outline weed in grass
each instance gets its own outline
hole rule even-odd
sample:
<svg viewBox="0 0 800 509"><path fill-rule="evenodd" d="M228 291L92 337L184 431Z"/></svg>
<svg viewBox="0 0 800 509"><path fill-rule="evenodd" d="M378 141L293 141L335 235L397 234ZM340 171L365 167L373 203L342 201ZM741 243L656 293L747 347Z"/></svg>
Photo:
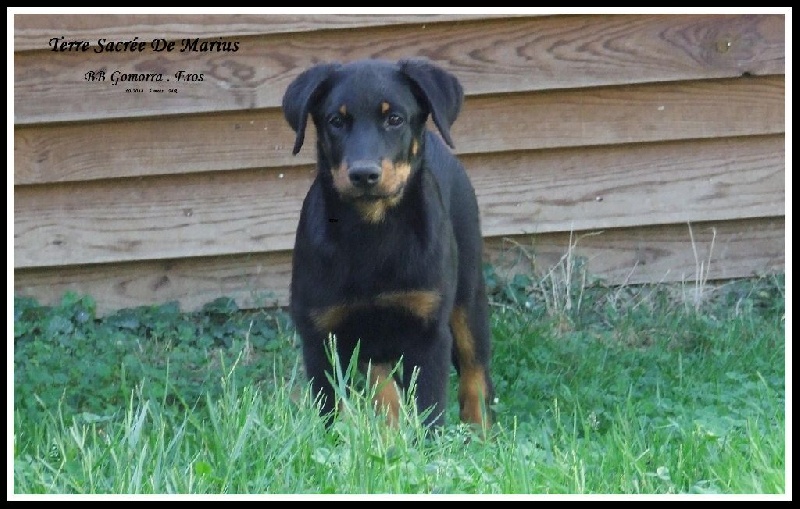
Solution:
<svg viewBox="0 0 800 509"><path fill-rule="evenodd" d="M711 266L711 261L716 238L716 229L711 227L712 237L706 258L701 258L698 252L697 244L695 241L692 224L688 222L688 229L693 253L695 262L695 269L693 291L690 297L685 300L692 304L695 312L699 311L702 304L707 295L708 281Z"/></svg>
<svg viewBox="0 0 800 509"><path fill-rule="evenodd" d="M237 374L251 381L261 380L275 355L292 355L292 346L287 338L288 320L282 313L241 312L232 305L232 300L214 301L197 313L181 313L175 303L123 310L99 320L94 316L94 301L68 293L56 307L38 306L32 299L15 298L15 334L14 343L15 411L30 413L33 418L44 408L51 409L60 404L70 414L84 412L100 415L112 415L124 406L135 386L143 380L154 380L153 384L146 384L149 398L164 403L197 401L218 383L221 365L226 362L230 363L244 347L246 356ZM256 358L252 351L258 351L262 357Z"/></svg>

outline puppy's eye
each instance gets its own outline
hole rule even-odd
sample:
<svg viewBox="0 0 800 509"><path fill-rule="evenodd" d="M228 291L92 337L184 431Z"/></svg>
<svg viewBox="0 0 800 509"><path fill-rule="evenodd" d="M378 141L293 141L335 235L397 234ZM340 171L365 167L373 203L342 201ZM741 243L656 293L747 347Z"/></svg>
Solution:
<svg viewBox="0 0 800 509"><path fill-rule="evenodd" d="M339 114L333 114L328 117L328 122L333 128L337 129L341 129L345 124L345 120L343 116Z"/></svg>
<svg viewBox="0 0 800 509"><path fill-rule="evenodd" d="M403 117L397 114L391 114L386 117L385 122L387 126L392 127L397 127L403 124L405 121Z"/></svg>

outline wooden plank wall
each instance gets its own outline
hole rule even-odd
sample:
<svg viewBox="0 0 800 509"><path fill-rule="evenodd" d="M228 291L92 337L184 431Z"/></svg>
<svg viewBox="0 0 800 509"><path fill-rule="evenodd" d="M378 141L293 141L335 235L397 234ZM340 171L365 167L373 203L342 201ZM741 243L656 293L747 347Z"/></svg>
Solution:
<svg viewBox="0 0 800 509"><path fill-rule="evenodd" d="M539 268L557 262L576 238L575 253L586 258L590 271L614 283L694 280L699 256L712 279L738 278L785 269L785 22L783 15L575 15L568 16L350 15L18 15L14 16L14 292L52 302L68 289L94 294L101 314L122 307L176 300L189 310L222 295L233 296L243 306L286 304L292 242L300 205L313 176L313 134L297 157L290 156L294 137L278 106L286 86L302 70L316 62L371 57L386 58L427 57L458 75L468 97L451 133L478 192L488 259L499 261L534 252ZM146 41L196 39L239 43L235 52L93 52L98 39ZM150 93L146 82L141 93L125 92L132 84L85 81L88 70L144 73L203 73L203 82L167 84L178 93ZM89 40L89 52L53 52L49 39Z"/></svg>

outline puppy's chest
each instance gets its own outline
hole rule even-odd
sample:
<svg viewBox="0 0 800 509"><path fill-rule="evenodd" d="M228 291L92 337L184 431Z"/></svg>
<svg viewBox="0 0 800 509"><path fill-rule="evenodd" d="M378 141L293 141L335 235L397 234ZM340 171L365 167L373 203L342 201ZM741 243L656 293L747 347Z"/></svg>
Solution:
<svg viewBox="0 0 800 509"><path fill-rule="evenodd" d="M456 260L454 254L455 247L449 232L441 232L441 236L432 236L425 238L410 234L396 235L389 233L383 236L354 238L339 246L330 262L331 277L329 283L337 287L337 294L346 295L353 299L364 299L375 298L379 295L399 291L413 291L423 289L437 289L446 284L453 277Z"/></svg>
<svg viewBox="0 0 800 509"><path fill-rule="evenodd" d="M378 335L386 337L410 326L424 327L433 324L441 314L442 305L447 297L438 289L418 289L414 290L398 290L382 292L366 298L350 298L331 305L321 306L311 310L311 319L318 330L335 332L355 336L369 336Z"/></svg>
<svg viewBox="0 0 800 509"><path fill-rule="evenodd" d="M389 238L382 243L362 242L355 251L352 244L338 251L331 261L329 276L319 287L324 302L318 302L312 311L312 319L319 330L353 330L354 335L362 330L384 330L383 335L390 334L394 328L430 325L438 319L443 308L452 305L455 262L449 237L436 239L436 244L425 244L412 237L407 237L401 240Z"/></svg>

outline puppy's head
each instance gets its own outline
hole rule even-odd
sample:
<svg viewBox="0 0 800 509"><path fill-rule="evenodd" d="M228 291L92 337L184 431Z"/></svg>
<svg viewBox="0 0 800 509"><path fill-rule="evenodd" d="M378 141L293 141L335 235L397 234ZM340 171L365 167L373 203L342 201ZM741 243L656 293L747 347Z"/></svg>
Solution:
<svg viewBox="0 0 800 509"><path fill-rule="evenodd" d="M307 119L310 114L317 130L319 167L342 200L353 203L367 222L380 222L388 209L400 202L407 184L417 167L423 151L425 122L430 114L445 141L452 147L449 129L459 113L463 98L463 91L457 79L449 73L423 60L407 60L396 63L374 60L365 60L346 64L319 64L305 71L290 84L283 98L284 115L296 134L293 154L298 153L303 144Z"/></svg>

